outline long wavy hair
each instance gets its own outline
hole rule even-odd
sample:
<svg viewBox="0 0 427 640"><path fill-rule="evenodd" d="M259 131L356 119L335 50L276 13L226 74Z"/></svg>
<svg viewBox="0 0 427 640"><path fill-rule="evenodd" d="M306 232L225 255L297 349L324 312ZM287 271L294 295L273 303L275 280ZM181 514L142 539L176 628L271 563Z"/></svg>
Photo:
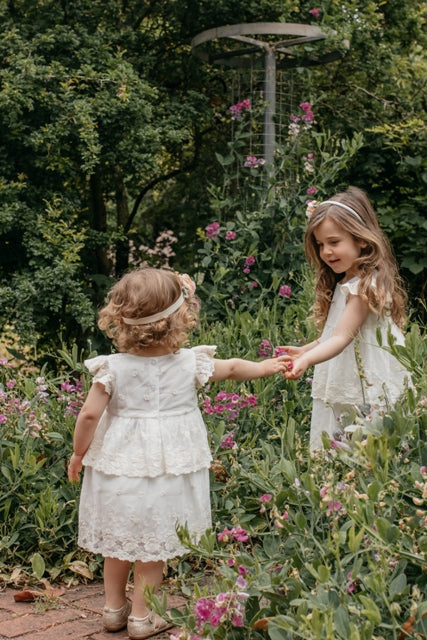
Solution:
<svg viewBox="0 0 427 640"><path fill-rule="evenodd" d="M123 317L133 319L144 318L163 311L177 301L183 290L183 283L178 274L171 270L146 267L128 272L113 286L108 295L106 304L99 312L98 326L110 337L120 352L138 353L145 348L163 346L174 351L183 346L186 342L190 333L197 324L200 306L198 298L193 294L187 294L183 304L170 316L148 324L140 325L130 325L123 322Z"/></svg>
<svg viewBox="0 0 427 640"><path fill-rule="evenodd" d="M308 261L314 267L316 275L315 293L316 297L313 309L313 318L317 326L324 327L336 284L343 278L344 274L336 274L320 257L320 250L315 237L316 230L325 219L329 218L345 231L351 234L356 242L366 243L354 265L356 274L360 277L359 294L379 317L390 315L393 321L401 327L405 320L407 298L389 242L380 227L375 213L365 192L356 187L349 187L346 191L333 196L331 200L341 202L351 208L360 216L361 220L342 207L327 203L320 203L315 209L309 220L305 235L305 250Z"/></svg>

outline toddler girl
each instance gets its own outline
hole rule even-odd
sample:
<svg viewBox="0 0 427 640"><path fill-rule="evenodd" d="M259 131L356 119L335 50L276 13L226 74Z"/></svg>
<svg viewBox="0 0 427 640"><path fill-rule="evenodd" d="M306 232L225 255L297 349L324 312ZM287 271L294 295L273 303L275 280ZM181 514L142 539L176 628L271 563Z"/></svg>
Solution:
<svg viewBox="0 0 427 640"><path fill-rule="evenodd" d="M339 431L339 419L342 414L360 404L365 412L382 411L388 402L394 403L402 393L407 372L389 352L379 346L376 333L381 332L383 344L387 344L389 331L397 344L404 344L404 339L400 328L403 324L406 298L389 244L380 227L373 209L365 193L356 187L350 188L317 205L309 220L305 236L305 247L307 258L316 271L314 316L323 331L319 339L302 347L284 346L293 361L292 368L284 374L287 379L299 379L309 366L315 365L312 387L313 406L310 437L311 452L322 447L321 435L324 430L332 437Z"/></svg>
<svg viewBox="0 0 427 640"><path fill-rule="evenodd" d="M129 272L112 288L107 305L101 310L98 324L114 342L120 352L87 360L85 364L95 378L76 422L73 453L68 468L69 481L78 480L83 464L85 468L80 500L78 545L104 557L105 606L103 612L104 627L112 632L127 626L130 639L142 639L158 633L170 625L147 609L144 591L147 586L154 591L162 582L164 562L186 552L177 537L176 524L186 525L196 542L211 523L209 484L209 470L211 459L206 430L198 405L197 388L208 382L227 379L244 380L273 375L286 369L285 358L253 362L237 359L221 360L214 358L216 346L181 348L197 321L199 307L194 284L189 277L169 270L146 268ZM131 563L135 563L133 601L126 600L126 586Z"/></svg>

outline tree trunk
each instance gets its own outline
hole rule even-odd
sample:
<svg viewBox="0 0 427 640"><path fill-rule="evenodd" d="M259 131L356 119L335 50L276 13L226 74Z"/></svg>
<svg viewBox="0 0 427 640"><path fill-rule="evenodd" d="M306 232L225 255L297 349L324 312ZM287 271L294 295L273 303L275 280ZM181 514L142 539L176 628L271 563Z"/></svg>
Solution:
<svg viewBox="0 0 427 640"><path fill-rule="evenodd" d="M119 233L123 234L121 238L116 241L116 276L119 276L127 270L129 262L129 242L127 236L125 235L125 231L129 217L129 211L126 190L120 165L115 165L114 172L116 195L116 209L117 229Z"/></svg>

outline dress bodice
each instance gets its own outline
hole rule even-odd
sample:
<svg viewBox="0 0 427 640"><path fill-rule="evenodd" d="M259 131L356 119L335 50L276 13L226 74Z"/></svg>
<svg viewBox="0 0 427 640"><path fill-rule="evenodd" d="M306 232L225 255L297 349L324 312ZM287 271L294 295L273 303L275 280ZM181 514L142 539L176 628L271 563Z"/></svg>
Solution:
<svg viewBox="0 0 427 640"><path fill-rule="evenodd" d="M147 357L123 353L97 357L85 362L90 372L94 374L93 383L101 383L110 396L110 400L99 422L92 442L83 460L84 464L106 473L119 475L156 477L165 473L180 474L197 470L210 465L211 456L207 440L206 430L198 404L197 389L208 381L214 370L215 346L200 346L189 349L182 349L174 353L161 356Z"/></svg>
<svg viewBox="0 0 427 640"><path fill-rule="evenodd" d="M392 354L378 344L377 331L381 334L383 346L388 346L388 335L391 334L397 344L404 344L404 335L388 315L380 318L372 311L370 311L356 338L339 354L333 358L315 366L312 389L312 396L331 404L337 403L348 404L368 404L374 406L386 405L386 400L394 403L402 393L404 380L409 374ZM344 310L349 295L358 295L359 277L355 277L347 282L336 286L325 326L319 342L327 340L332 334Z"/></svg>

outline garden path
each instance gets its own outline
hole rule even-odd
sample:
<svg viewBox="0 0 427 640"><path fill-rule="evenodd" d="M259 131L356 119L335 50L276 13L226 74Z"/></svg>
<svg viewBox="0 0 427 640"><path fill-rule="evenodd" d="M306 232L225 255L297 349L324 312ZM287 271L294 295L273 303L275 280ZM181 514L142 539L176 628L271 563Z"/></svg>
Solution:
<svg viewBox="0 0 427 640"><path fill-rule="evenodd" d="M113 633L109 633L103 630L102 621L102 609L104 601L103 584L99 583L86 585L82 584L68 588L55 588L54 593L50 598L46 598L37 607L35 602L15 602L15 596L19 593L18 589L7 587L0 592L0 640L124 640L129 639L126 630ZM185 602L185 598L179 595L167 594L169 607L180 608ZM176 629L155 636L156 640L169 640L169 633L176 632ZM41 607L44 602L47 607Z"/></svg>

